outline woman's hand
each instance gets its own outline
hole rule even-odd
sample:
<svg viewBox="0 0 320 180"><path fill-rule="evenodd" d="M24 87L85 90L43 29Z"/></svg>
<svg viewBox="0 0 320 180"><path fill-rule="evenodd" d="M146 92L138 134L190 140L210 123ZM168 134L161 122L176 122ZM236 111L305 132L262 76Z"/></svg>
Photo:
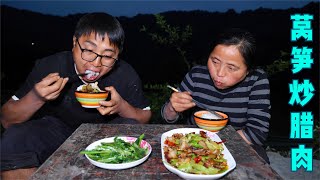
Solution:
<svg viewBox="0 0 320 180"><path fill-rule="evenodd" d="M176 92L172 93L172 94L170 98L170 102L172 107L174 111L178 112L182 112L191 108L197 105L194 103L190 92L184 91L186 92Z"/></svg>
<svg viewBox="0 0 320 180"><path fill-rule="evenodd" d="M122 108L125 101L119 94L113 86L109 86L111 87L105 87L105 90L108 91L109 91L109 95L111 95L111 99L108 101L100 101L100 103L101 107L97 108L100 113L100 114L105 115L117 114L121 114L123 108Z"/></svg>
<svg viewBox="0 0 320 180"><path fill-rule="evenodd" d="M252 144L245 136L243 130L237 130L237 131L239 134L244 140L247 144L251 145Z"/></svg>
<svg viewBox="0 0 320 180"><path fill-rule="evenodd" d="M63 78L59 76L59 73L51 73L44 78L38 83L34 85L33 91L37 96L40 100L44 102L56 99L60 94L62 90L66 84L68 80L68 78Z"/></svg>

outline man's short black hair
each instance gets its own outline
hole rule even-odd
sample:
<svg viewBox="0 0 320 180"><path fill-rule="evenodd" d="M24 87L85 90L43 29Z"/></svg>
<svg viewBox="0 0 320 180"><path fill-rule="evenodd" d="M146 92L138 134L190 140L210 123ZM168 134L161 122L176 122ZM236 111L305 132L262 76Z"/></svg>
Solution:
<svg viewBox="0 0 320 180"><path fill-rule="evenodd" d="M105 37L103 36L107 33L110 43L115 46L119 49L119 53L122 51L125 37L123 29L121 25L118 20L114 17L106 13L89 13L80 18L76 26L74 35L77 39L84 35L90 35L91 33L95 33L100 36Z"/></svg>

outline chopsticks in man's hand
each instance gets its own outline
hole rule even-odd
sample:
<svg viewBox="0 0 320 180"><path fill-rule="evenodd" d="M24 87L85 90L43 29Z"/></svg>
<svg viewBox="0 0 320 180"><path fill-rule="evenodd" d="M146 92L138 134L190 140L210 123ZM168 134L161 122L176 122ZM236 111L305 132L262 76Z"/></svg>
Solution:
<svg viewBox="0 0 320 180"><path fill-rule="evenodd" d="M81 77L86 75L89 73L78 73L80 74L76 74L70 77L69 76L69 81L67 82L74 82L78 80L80 80L79 77L80 75Z"/></svg>

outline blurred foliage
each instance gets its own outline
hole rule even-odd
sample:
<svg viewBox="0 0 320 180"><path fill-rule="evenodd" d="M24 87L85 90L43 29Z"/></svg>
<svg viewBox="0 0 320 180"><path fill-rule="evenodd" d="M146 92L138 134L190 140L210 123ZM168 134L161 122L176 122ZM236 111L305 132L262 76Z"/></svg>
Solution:
<svg viewBox="0 0 320 180"><path fill-rule="evenodd" d="M160 31L154 32L147 32L149 31L146 26L143 25L141 29L140 30L141 32L145 32L151 37L152 41L164 46L169 46L174 47L182 58L184 62L188 69L188 71L191 67L191 65L187 58L186 53L184 46L187 43L191 40L192 32L192 28L189 24L182 30L177 26L173 26L167 23L167 22L163 16L159 14L155 14L156 24L160 29Z"/></svg>
<svg viewBox="0 0 320 180"><path fill-rule="evenodd" d="M284 51L280 51L280 55L279 59L275 60L272 64L268 65L264 68L266 72L267 72L269 76L276 74L276 73L288 70L290 66L290 53Z"/></svg>
<svg viewBox="0 0 320 180"><path fill-rule="evenodd" d="M160 119L162 119L160 112L162 106L170 97L172 92L173 91L166 86L169 84L145 84L144 87L145 94L148 99L149 99L152 113L153 113L152 117L150 121L151 124L161 124L164 122ZM177 84L170 84L173 86L177 87Z"/></svg>

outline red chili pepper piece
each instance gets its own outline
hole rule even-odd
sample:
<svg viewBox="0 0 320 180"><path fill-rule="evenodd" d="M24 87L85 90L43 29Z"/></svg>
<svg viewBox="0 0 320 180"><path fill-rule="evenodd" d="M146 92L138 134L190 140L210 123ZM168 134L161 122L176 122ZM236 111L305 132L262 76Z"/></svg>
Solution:
<svg viewBox="0 0 320 180"><path fill-rule="evenodd" d="M195 163L199 163L201 160L201 156L198 156L194 158Z"/></svg>
<svg viewBox="0 0 320 180"><path fill-rule="evenodd" d="M176 144L175 143L168 140L165 140L165 144L167 144L169 146L175 146Z"/></svg>

